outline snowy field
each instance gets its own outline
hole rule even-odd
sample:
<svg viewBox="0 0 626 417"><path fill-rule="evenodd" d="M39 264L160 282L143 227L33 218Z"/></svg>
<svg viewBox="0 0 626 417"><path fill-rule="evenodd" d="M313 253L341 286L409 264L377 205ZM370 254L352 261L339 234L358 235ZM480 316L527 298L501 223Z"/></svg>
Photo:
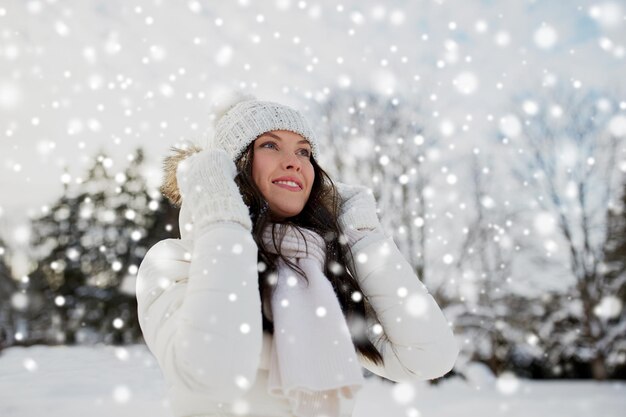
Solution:
<svg viewBox="0 0 626 417"><path fill-rule="evenodd" d="M164 383L155 360L145 346L137 345L123 348L106 346L96 347L50 347L10 348L0 354L0 416L5 417L77 417L87 415L91 417L169 416ZM595 383L589 381L541 382L511 378L492 379L477 366L471 374L473 381L468 383L456 377L445 380L436 386L420 383L409 385L387 383L379 379L368 378L366 386L360 391L354 417L394 416L411 417L476 416L562 417L591 416L615 417L623 416L626 409L626 383L620 382Z"/></svg>

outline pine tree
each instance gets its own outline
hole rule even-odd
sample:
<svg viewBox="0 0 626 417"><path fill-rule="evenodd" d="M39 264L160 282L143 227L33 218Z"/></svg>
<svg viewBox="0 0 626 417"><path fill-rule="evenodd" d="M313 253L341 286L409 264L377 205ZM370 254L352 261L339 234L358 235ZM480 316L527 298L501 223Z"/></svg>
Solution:
<svg viewBox="0 0 626 417"><path fill-rule="evenodd" d="M606 319L608 323L615 331L608 333L602 341L613 348L607 356L607 365L611 368L626 368L626 341L623 336L626 325L626 193L626 179L623 179L621 200L616 204L610 206L607 213L606 234L605 243L603 247L604 257L603 270L606 277L606 283L608 296L601 301L597 313Z"/></svg>
<svg viewBox="0 0 626 417"><path fill-rule="evenodd" d="M76 292L84 283L84 275L81 269L79 259L80 236L78 232L79 224L76 220L79 215L79 207L78 198L69 196L67 184L62 195L52 206L46 208L45 213L41 216L32 220L32 236L31 245L38 260L38 267L29 277L38 277L38 282L49 289L48 293L53 305L54 312L58 314L62 331L57 338L59 342L74 343L77 324L72 313L77 305L77 296Z"/></svg>
<svg viewBox="0 0 626 417"><path fill-rule="evenodd" d="M13 337L13 312L11 299L16 290L16 284L11 275L6 259L8 255L6 246L0 237L0 351L11 344Z"/></svg>
<svg viewBox="0 0 626 417"><path fill-rule="evenodd" d="M613 206L608 209L607 215L606 238L604 246L605 271L609 279L610 284L616 292L615 295L623 302L626 296L626 194L626 181L624 181L622 194L620 203Z"/></svg>
<svg viewBox="0 0 626 417"><path fill-rule="evenodd" d="M86 180L80 184L80 188L72 194L66 185L63 196L49 209L47 214L33 221L33 247L44 253L37 271L43 275L51 288L55 305L62 322L63 336L59 339L66 343L91 343L105 341L105 337L114 324L110 304L118 302L120 279L123 258L128 250L128 243L123 232L124 220L120 218L119 211L121 190L115 183L120 177L114 179L107 171L111 161L102 152L89 170Z"/></svg>
<svg viewBox="0 0 626 417"><path fill-rule="evenodd" d="M145 180L141 173L144 160L143 150L138 149L128 156L129 163L124 170L114 174L110 173L111 160L101 153L78 188L72 192L66 187L63 196L41 217L33 221L33 246L40 254L38 273L44 277L52 292L51 299L60 318L62 333L60 340L66 343L131 343L140 340L141 332L138 324L134 282L138 267L148 248L161 239L171 237L178 228L168 227L177 216L172 212L173 208L160 202L160 194L150 197Z"/></svg>
<svg viewBox="0 0 626 417"><path fill-rule="evenodd" d="M129 164L123 173L117 174L115 179L117 184L114 195L107 204L114 210L116 219L115 226L118 232L119 238L113 249L115 256L114 266L115 276L115 291L111 298L108 302L102 331L106 336L105 343L125 343L135 341L141 337L141 332L138 324L136 298L134 290L136 274L140 263L149 247L165 236L155 235L154 228L159 213L162 209L159 201L151 197L148 192L146 182L141 173L144 161L144 151L139 147L134 153L128 156Z"/></svg>

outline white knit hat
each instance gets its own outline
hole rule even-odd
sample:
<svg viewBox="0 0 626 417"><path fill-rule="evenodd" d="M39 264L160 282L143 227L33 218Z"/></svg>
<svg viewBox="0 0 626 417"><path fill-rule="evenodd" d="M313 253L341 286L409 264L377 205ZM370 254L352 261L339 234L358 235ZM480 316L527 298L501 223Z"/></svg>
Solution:
<svg viewBox="0 0 626 417"><path fill-rule="evenodd" d="M250 95L237 95L234 99L232 104L228 104L218 117L216 122L214 139L217 145L222 148L236 161L249 144L262 134L274 130L287 130L299 134L310 143L312 150L312 155L317 158L318 154L318 142L314 132L307 121L300 112L288 106L269 101L261 101Z"/></svg>

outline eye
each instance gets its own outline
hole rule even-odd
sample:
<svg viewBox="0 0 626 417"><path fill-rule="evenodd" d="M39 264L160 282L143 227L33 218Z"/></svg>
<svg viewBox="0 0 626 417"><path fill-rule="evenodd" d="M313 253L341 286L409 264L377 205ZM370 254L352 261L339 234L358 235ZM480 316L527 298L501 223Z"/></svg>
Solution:
<svg viewBox="0 0 626 417"><path fill-rule="evenodd" d="M264 144L260 146L262 147L266 147L266 145L274 145L275 147L275 143L271 142L267 142Z"/></svg>
<svg viewBox="0 0 626 417"><path fill-rule="evenodd" d="M311 154L309 150L305 148L301 148L300 151L303 152L303 156L310 158ZM275 147L276 147L276 144L273 142L267 142L259 146L262 148L267 147L267 145L271 145Z"/></svg>

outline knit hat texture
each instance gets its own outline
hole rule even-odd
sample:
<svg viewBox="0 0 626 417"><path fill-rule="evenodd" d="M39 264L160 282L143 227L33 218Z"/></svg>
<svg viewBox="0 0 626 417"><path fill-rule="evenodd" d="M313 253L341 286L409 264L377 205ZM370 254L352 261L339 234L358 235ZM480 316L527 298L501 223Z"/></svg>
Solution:
<svg viewBox="0 0 626 417"><path fill-rule="evenodd" d="M216 145L226 150L235 162L249 144L262 134L274 130L287 130L299 134L310 143L313 156L317 158L318 154L318 141L314 131L300 112L288 106L274 102L258 100L252 95L239 95L234 98L234 103L227 106L223 114L219 115L216 123L214 139Z"/></svg>

